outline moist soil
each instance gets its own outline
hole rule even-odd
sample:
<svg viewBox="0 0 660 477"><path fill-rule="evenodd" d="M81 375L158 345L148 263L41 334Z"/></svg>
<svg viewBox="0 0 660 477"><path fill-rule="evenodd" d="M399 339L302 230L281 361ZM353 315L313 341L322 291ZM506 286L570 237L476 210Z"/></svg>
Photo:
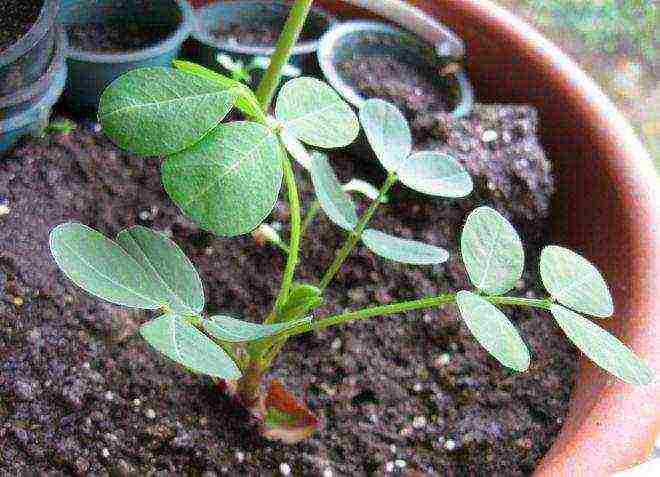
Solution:
<svg viewBox="0 0 660 477"><path fill-rule="evenodd" d="M398 41L368 35L360 41L367 44L369 53L363 54L358 46L352 55L337 64L337 68L347 81L351 85L362 95L369 98L380 98L396 103L409 120L421 119L425 116L451 111L456 105L459 99L458 85L451 74L440 74L441 70L449 71L449 65L434 67L422 65L411 60L391 53L399 47Z"/></svg>
<svg viewBox="0 0 660 477"><path fill-rule="evenodd" d="M533 353L529 373L515 373L501 366L478 345L451 306L357 323L291 339L270 377L280 379L323 420L319 433L294 447L265 441L248 422L246 414L206 378L192 375L149 348L136 332L149 315L106 304L79 290L58 271L49 253L47 236L54 225L74 219L112 236L130 225L142 224L170 234L197 266L205 286L209 313L230 312L255 321L264 318L276 296L285 258L278 249L258 245L249 235L232 239L218 238L193 226L168 199L161 183L158 158L136 158L115 148L94 123L80 121L75 132L26 141L0 164L0 245L0 469L10 475L50 471L57 475L270 475L290 469L294 475L376 475L392 472L404 475L525 475L531 473L561 427L573 382L576 354L548 315L506 309ZM547 217L553 186L549 165L536 139L535 110L522 106L479 105L471 116L454 122L439 114L416 141L452 152L471 171L477 191L468 198L454 201L425 197L396 185L374 221L375 228L448 248L452 257L445 265L410 267L378 259L360 245L342 269L317 317L365 306L443 293L469 287L456 242L467 213L478 205L493 205L516 224L527 247L529 265L515 292L537 297L535 263L541 243L548 242ZM345 235L321 215L304 241L299 279L314 283L331 262ZM355 176L379 184L385 176L372 157L335 154L331 159L342 181ZM307 173L296 169L305 205L314 199ZM283 195L268 221L286 224L289 214Z"/></svg>
<svg viewBox="0 0 660 477"><path fill-rule="evenodd" d="M92 23L69 25L67 29L69 44L74 48L85 51L92 51L108 53L119 53L152 47L170 36L176 31L177 26L170 24L163 25L153 24L142 24L130 22L126 23Z"/></svg>
<svg viewBox="0 0 660 477"><path fill-rule="evenodd" d="M11 0L6 0L0 3L0 53L15 43L26 34L37 20L43 6L44 0L23 0L19 1Z"/></svg>
<svg viewBox="0 0 660 477"><path fill-rule="evenodd" d="M215 29L210 32L217 39L230 44L254 47L264 46L265 47L274 47L279 37L285 22L285 18L281 18L281 22L271 21L255 21L253 20L240 22L222 23ZM303 42L312 40L318 33L313 31L307 26L301 33L299 41Z"/></svg>

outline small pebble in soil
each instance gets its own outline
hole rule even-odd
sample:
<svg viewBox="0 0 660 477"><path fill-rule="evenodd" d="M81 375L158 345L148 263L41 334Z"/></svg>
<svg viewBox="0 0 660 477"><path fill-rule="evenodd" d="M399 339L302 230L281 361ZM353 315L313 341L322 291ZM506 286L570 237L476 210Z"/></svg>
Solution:
<svg viewBox="0 0 660 477"><path fill-rule="evenodd" d="M325 468L322 475L324 476L322 477L334 477L334 473L333 473L332 469L328 468Z"/></svg>
<svg viewBox="0 0 660 477"><path fill-rule="evenodd" d="M406 461L405 461L401 459L397 459L396 461L395 459L395 466L401 469L405 468L407 464Z"/></svg>
<svg viewBox="0 0 660 477"><path fill-rule="evenodd" d="M426 417L422 416L416 416L413 421L413 427L416 429L421 429L425 427L427 423Z"/></svg>
<svg viewBox="0 0 660 477"><path fill-rule="evenodd" d="M333 340L331 344L331 349L334 351L338 351L342 346L342 340L339 338L337 338Z"/></svg>
<svg viewBox="0 0 660 477"><path fill-rule="evenodd" d="M145 417L146 417L151 420L155 419L156 418L156 414L154 410L150 408L145 411Z"/></svg>
<svg viewBox="0 0 660 477"><path fill-rule="evenodd" d="M0 217L3 216L7 215L11 212L10 203L9 199L5 197L0 197Z"/></svg>
<svg viewBox="0 0 660 477"><path fill-rule="evenodd" d="M281 463L279 467L280 472L282 476L286 476L284 477L291 475L291 468L289 464L287 463Z"/></svg>
<svg viewBox="0 0 660 477"><path fill-rule="evenodd" d="M457 445L456 441L455 441L451 439L447 439L444 443L444 447L446 450L451 452L452 451L456 449Z"/></svg>
<svg viewBox="0 0 660 477"><path fill-rule="evenodd" d="M244 452L238 451L235 454L236 460L240 463L241 463L245 460L245 456Z"/></svg>

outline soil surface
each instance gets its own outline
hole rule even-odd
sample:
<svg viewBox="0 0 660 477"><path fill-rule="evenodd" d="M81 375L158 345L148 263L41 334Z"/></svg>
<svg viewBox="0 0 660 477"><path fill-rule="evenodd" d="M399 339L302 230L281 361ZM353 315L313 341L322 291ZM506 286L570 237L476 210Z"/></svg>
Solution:
<svg viewBox="0 0 660 477"><path fill-rule="evenodd" d="M263 319L274 299L285 260L278 249L260 246L249 236L226 240L201 231L181 215L165 194L159 174L160 160L135 158L115 148L94 123L82 123L74 133L28 141L0 163L0 289L0 469L10 474L51 471L67 475L265 475L291 472L295 475L358 475L394 473L409 475L528 475L551 444L566 412L577 356L548 315L507 310L533 353L529 373L517 374L502 367L476 343L452 306L354 324L293 339L270 376L280 378L323 419L321 431L296 447L265 441L245 422L245 414L205 378L189 374L152 350L135 332L148 316L101 302L80 291L58 271L48 251L48 234L53 225L75 219L112 236L127 226L142 224L170 234L196 265L205 284L209 313L232 312L251 320ZM477 191L467 199L452 201L422 196L397 185L372 224L378 229L445 247L453 254L447 264L429 267L408 267L376 258L363 247L358 247L341 271L317 317L365 306L436 294L469 287L456 242L466 215L473 207L488 203L504 213L518 226L528 253L528 269L517 293L536 297L538 244L547 241L546 217L553 188L549 165L535 139L536 116L529 107L480 105L471 116L455 123L439 115L417 135L418 142L453 152L473 174ZM316 283L345 236L321 215L304 241L299 279ZM372 158L337 154L331 159L342 180L355 176L379 184L385 176ZM305 204L314 198L308 175L297 169ZM269 221L285 224L289 215L285 200L279 202Z"/></svg>
<svg viewBox="0 0 660 477"><path fill-rule="evenodd" d="M44 2L43 0L27 0L17 1L7 0L0 3L0 53L12 45L27 33L38 18Z"/></svg>
<svg viewBox="0 0 660 477"><path fill-rule="evenodd" d="M286 19L283 17L280 22L272 21L259 21L221 23L216 29L211 31L211 34L218 39L231 44L247 46L275 46L284 25ZM301 33L299 41L302 42L311 40L321 32L314 32L307 26Z"/></svg>
<svg viewBox="0 0 660 477"><path fill-rule="evenodd" d="M151 47L172 35L178 26L170 24L161 25L153 24L148 25L128 22L129 23L94 23L70 25L67 29L69 43L74 48L86 51L96 51L108 53L117 53L131 51Z"/></svg>
<svg viewBox="0 0 660 477"><path fill-rule="evenodd" d="M350 57L336 65L348 82L354 86L361 95L370 98L379 98L397 103L409 120L418 115L452 111L459 98L458 86L450 74L445 77L439 74L440 67L423 66L410 60L391 53L399 45L393 40L366 36L362 41L369 46L369 54L364 54L357 51ZM378 54L373 54L374 48L378 48Z"/></svg>

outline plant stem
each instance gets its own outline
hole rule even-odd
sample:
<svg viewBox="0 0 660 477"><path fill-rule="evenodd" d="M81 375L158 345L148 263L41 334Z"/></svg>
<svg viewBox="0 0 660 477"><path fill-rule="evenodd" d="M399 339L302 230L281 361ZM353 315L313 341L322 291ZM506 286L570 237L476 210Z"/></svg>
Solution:
<svg viewBox="0 0 660 477"><path fill-rule="evenodd" d="M276 317L276 311L285 303L289 296L291 286L293 282L296 267L298 262L301 236L301 212L300 201L293 169L287 153L283 159L284 177L287 189L289 204L290 204L291 226L288 257L280 292L276 301L274 311L265 321L265 323L271 323L275 321Z"/></svg>
<svg viewBox="0 0 660 477"><path fill-rule="evenodd" d="M390 173L380 190L378 198L372 202L367 210L360 219L355 229L351 233L349 237L337 254L333 262L328 269L323 277L319 286L320 290L325 290L341 267L343 263L361 238L362 234L379 206L382 202L382 198L386 195L390 188L396 183L398 179L395 173Z"/></svg>
<svg viewBox="0 0 660 477"><path fill-rule="evenodd" d="M387 316L420 309L424 309L437 307L454 302L456 297L456 293L449 293L433 297L410 301L397 303L348 312L312 322L303 324L297 328L284 332L282 336L289 338L295 336L314 330L321 330L329 327L360 320L381 316ZM552 304L552 300L531 299L519 297L493 296L481 296L486 300L494 304L516 306L527 306L540 309L549 310Z"/></svg>
<svg viewBox="0 0 660 477"><path fill-rule="evenodd" d="M256 94L258 100L264 111L268 110L281 79L283 69L288 63L294 47L297 42L314 0L296 0L290 12L280 37L276 46L276 50L271 59L269 67L259 85Z"/></svg>
<svg viewBox="0 0 660 477"><path fill-rule="evenodd" d="M301 227L301 233L304 237L304 235L311 224L314 220L320 209L320 204L316 199L311 205L307 213L306 214Z"/></svg>

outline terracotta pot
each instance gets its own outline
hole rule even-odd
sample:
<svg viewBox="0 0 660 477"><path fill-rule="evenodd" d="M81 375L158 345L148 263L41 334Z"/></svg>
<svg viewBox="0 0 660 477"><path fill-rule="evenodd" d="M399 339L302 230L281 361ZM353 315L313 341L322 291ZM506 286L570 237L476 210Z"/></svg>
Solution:
<svg viewBox="0 0 660 477"><path fill-rule="evenodd" d="M612 289L617 313L610 328L660 373L660 193L660 182L651 159L624 118L591 79L553 44L506 10L487 0L408 0L408 4L415 5L446 24L467 42L469 71L480 101L533 103L540 111L542 141L555 164L559 187L553 208L554 242L566 245L585 255L601 269ZM619 382L583 359L566 422L559 437L536 471L536 476L604 476L639 463L649 457L655 435L660 431L660 384L641 388ZM366 14L346 4L362 4L379 10L401 2L388 0L317 0L319 4L337 13ZM425 37L433 33L420 31L420 24L399 9L390 9L387 18Z"/></svg>

